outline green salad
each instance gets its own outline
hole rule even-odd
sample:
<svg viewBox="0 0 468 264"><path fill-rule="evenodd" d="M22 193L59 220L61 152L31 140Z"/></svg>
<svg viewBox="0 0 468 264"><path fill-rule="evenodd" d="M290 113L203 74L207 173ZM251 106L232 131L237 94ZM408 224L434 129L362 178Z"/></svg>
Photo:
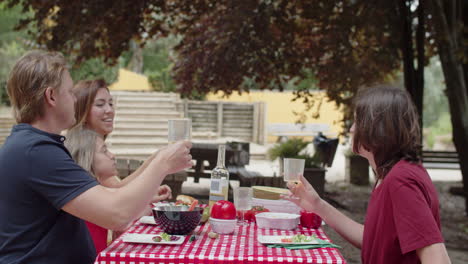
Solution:
<svg viewBox="0 0 468 264"><path fill-rule="evenodd" d="M294 235L292 238L292 242L300 243L305 242L311 242L316 240L318 238L314 235L310 236L306 236L302 234L297 234L299 235Z"/></svg>
<svg viewBox="0 0 468 264"><path fill-rule="evenodd" d="M165 233L160 233L152 238L152 239L154 242L169 241L176 241L180 239L181 237L173 235L172 235Z"/></svg>
<svg viewBox="0 0 468 264"><path fill-rule="evenodd" d="M171 241L171 235L170 235L166 233L161 233L160 235L162 239L162 240L167 241Z"/></svg>

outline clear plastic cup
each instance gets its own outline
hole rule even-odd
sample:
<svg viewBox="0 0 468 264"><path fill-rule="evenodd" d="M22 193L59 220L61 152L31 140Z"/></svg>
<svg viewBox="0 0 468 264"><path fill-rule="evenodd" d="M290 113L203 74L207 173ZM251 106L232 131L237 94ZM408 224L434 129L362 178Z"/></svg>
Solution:
<svg viewBox="0 0 468 264"><path fill-rule="evenodd" d="M171 144L181 140L191 140L191 136L192 124L191 119L186 118L183 118L179 119L172 119L168 120L168 140L169 144Z"/></svg>

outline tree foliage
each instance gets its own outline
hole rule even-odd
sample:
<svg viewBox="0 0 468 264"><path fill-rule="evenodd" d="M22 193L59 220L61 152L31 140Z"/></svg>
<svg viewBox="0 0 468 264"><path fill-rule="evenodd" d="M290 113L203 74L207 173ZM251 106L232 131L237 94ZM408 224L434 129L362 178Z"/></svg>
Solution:
<svg viewBox="0 0 468 264"><path fill-rule="evenodd" d="M167 37L169 38L160 39L156 41L149 41L143 50L143 72L148 78L152 86L156 91L171 92L176 92L176 87L175 83L171 77L171 73L173 65L173 61L171 52L173 47L178 41L173 37Z"/></svg>
<svg viewBox="0 0 468 264"><path fill-rule="evenodd" d="M444 92L445 88L444 79L439 59L435 57L431 60L429 65L425 69L425 81L424 106L425 106L423 119L424 128L429 128L437 123L439 118L440 118L446 114L444 113L448 113L448 102Z"/></svg>
<svg viewBox="0 0 468 264"><path fill-rule="evenodd" d="M20 16L24 16L18 7L8 9L4 3L0 3L0 105L3 104L9 105L9 101L6 90L6 84L10 70L14 63L27 49L27 44L29 40L26 33L22 31L15 31L14 28Z"/></svg>
<svg viewBox="0 0 468 264"><path fill-rule="evenodd" d="M335 1L241 0L237 1L215 0L177 1L162 0L144 1L109 0L87 1L68 1L58 0L46 1L30 0L26 1L8 0L9 5L21 4L24 10L34 10L34 16L20 21L19 29L33 23L37 26L36 40L51 49L77 54L78 61L102 56L108 62L115 62L121 53L129 48L129 41L134 38L143 46L150 37L166 36L169 32L181 36L181 41L175 48L176 52L174 78L181 92L188 94L195 91L203 94L212 91L222 91L229 94L235 91L246 91L250 87L244 83L246 79L253 80L259 89L284 89L284 84L291 80L299 82L308 77L307 72L316 77L318 86L328 92L330 98L339 104L348 102L358 87L381 81L400 66L401 56L399 49L400 37L397 16L392 14L397 11L393 1ZM296 93L307 102L311 94L305 86Z"/></svg>
<svg viewBox="0 0 468 264"><path fill-rule="evenodd" d="M13 7L19 4L25 12L31 10L35 15L20 20L16 29L21 29L33 24L38 31L34 33L37 42L53 50L60 50L67 54L73 53L77 54L76 60L79 62L87 59L101 57L110 63L116 63L120 54L128 49L132 38L144 39L145 28L154 24L158 25L158 18L148 19L154 12L151 7L151 1L111 1L107 0L87 1L76 1L54 0L49 1L33 0L29 1L7 0L8 6ZM156 27L152 31L164 32L165 31Z"/></svg>
<svg viewBox="0 0 468 264"><path fill-rule="evenodd" d="M71 68L70 73L74 81L84 80L99 79L103 79L109 84L110 84L116 81L118 76L118 69L120 65L114 66L110 66L105 63L102 58L93 58L85 61Z"/></svg>

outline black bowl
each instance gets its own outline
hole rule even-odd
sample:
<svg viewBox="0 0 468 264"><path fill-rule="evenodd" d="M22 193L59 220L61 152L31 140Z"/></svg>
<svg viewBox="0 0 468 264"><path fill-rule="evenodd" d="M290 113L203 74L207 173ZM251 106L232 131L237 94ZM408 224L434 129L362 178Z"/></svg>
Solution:
<svg viewBox="0 0 468 264"><path fill-rule="evenodd" d="M187 211L188 207L184 206L172 206L168 205L166 206L162 206L156 207L152 209L154 219L156 223L165 233L173 235L186 235L193 231L197 227L200 222L203 212L203 208L199 207L195 207L194 211Z"/></svg>

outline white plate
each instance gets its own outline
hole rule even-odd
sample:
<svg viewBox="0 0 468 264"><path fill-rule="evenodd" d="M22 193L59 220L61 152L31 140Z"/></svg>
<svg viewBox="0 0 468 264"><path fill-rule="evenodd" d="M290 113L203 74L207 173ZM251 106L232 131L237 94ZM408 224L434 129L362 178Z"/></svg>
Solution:
<svg viewBox="0 0 468 264"><path fill-rule="evenodd" d="M288 238L292 238L293 236L282 235L272 236L265 236L259 235L258 237L258 241L263 244L320 244L320 242L316 240L315 239L309 242L282 242L281 239Z"/></svg>
<svg viewBox="0 0 468 264"><path fill-rule="evenodd" d="M143 216L138 220L143 224L147 224L156 225L156 223L153 216Z"/></svg>
<svg viewBox="0 0 468 264"><path fill-rule="evenodd" d="M142 234L130 233L125 235L124 235L122 239L124 242L131 243L135 243L156 244L164 244L179 245L183 243L185 239L185 236L177 235L174 236L179 237L179 239L175 241L168 241L162 240L159 242L153 241L153 237L158 236L154 234Z"/></svg>

